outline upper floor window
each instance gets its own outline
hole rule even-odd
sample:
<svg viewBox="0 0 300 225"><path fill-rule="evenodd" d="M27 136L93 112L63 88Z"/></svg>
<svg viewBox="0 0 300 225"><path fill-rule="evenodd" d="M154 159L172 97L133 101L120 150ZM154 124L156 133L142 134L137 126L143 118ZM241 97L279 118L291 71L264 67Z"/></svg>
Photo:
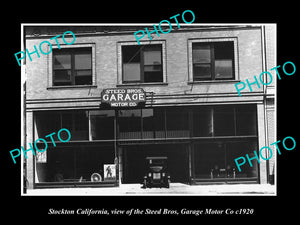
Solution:
<svg viewBox="0 0 300 225"><path fill-rule="evenodd" d="M92 48L88 47L80 48L73 48L57 49L53 49L53 86L59 86L82 85L92 85Z"/></svg>
<svg viewBox="0 0 300 225"><path fill-rule="evenodd" d="M233 42L212 42L208 43L193 43L192 46L193 73L193 81L206 80L231 79L234 79L234 49Z"/></svg>
<svg viewBox="0 0 300 225"><path fill-rule="evenodd" d="M189 55L189 81L193 82L198 81L211 81L234 80L239 80L238 67L237 38L231 37L229 38L215 38L195 39L191 39L188 41Z"/></svg>
<svg viewBox="0 0 300 225"><path fill-rule="evenodd" d="M118 64L117 85L130 85L143 84L148 85L155 84L166 84L167 80L166 69L166 45L165 41L156 40L154 41L142 41L140 46L135 43L137 42L118 42L117 47Z"/></svg>
<svg viewBox="0 0 300 225"><path fill-rule="evenodd" d="M122 46L122 53L123 75L123 83L138 82L144 83L153 82L163 82L162 51L162 44L154 44L152 45L130 45Z"/></svg>

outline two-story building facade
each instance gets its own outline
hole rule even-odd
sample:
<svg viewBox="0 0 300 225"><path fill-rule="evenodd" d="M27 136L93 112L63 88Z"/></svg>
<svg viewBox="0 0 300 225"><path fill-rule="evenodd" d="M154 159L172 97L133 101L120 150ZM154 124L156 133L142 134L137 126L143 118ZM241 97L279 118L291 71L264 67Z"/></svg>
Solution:
<svg viewBox="0 0 300 225"><path fill-rule="evenodd" d="M49 45L43 44L44 52L51 52L38 58L36 54L31 55L32 61L26 58L26 78L25 119L26 133L25 144L31 143L63 128L69 129L71 136L71 140L64 144L53 135L55 146L48 137L48 147L46 151L34 155L29 152L24 160L26 178L29 184L28 188L90 186L112 186L129 183L141 183L145 172L145 157L150 156L167 156L171 182L180 182L190 184L215 183L268 183L270 175L275 175L275 157L267 161L252 160L252 166L245 164L241 172L237 170L234 159L246 154L253 157L254 151L275 141L275 113L274 102L275 84L259 87L252 85L253 92L245 88L240 97L234 85L244 80L254 81L253 76L276 66L275 55L276 29L275 25L205 25L185 26L166 34L161 34L158 38L154 32L152 41L144 37L138 44L133 33L144 28L153 26L148 24L141 26L116 26L112 25L86 26L25 26L26 47L30 53L44 40L52 43L52 52ZM125 95L117 95L122 92L144 90L145 100L142 105L130 107L104 107L103 98L101 94L105 90L110 90L109 101L125 100ZM68 45L60 38L50 40L53 36L61 35L67 31L72 31L76 37L74 43ZM71 43L75 39L71 34L63 36L67 43ZM115 179L109 179L108 168L113 168ZM44 142L39 142L36 147L45 148Z"/></svg>

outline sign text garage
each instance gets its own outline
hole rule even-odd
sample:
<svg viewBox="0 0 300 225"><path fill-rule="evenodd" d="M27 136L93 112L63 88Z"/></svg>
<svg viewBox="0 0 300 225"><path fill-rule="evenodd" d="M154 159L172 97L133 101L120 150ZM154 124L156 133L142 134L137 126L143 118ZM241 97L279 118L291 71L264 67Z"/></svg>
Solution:
<svg viewBox="0 0 300 225"><path fill-rule="evenodd" d="M134 107L138 106L139 103L145 103L146 99L146 95L143 89L141 88L113 88L111 89L104 89L101 94L101 104L105 103L109 105L111 107Z"/></svg>

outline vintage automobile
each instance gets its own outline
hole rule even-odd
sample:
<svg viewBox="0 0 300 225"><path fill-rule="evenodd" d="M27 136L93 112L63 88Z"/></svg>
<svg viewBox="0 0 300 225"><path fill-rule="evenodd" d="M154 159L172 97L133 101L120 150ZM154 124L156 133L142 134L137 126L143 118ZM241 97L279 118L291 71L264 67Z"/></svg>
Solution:
<svg viewBox="0 0 300 225"><path fill-rule="evenodd" d="M147 172L143 180L143 184L142 188L160 187L164 187L169 188L170 184L170 176L167 169L167 157L146 157L146 164L147 164L146 168Z"/></svg>

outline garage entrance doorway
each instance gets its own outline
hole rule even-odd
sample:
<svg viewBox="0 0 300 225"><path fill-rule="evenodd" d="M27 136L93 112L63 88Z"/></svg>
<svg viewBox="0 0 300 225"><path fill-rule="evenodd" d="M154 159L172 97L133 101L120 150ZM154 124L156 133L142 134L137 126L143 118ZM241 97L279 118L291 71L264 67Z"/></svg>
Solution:
<svg viewBox="0 0 300 225"><path fill-rule="evenodd" d="M168 157L167 163L167 167L169 171L171 178L171 182L189 183L188 156L188 146L185 144L154 144L152 145L147 145L123 146L123 170L122 183L142 183L144 176L146 172L146 157L151 156L164 156Z"/></svg>

